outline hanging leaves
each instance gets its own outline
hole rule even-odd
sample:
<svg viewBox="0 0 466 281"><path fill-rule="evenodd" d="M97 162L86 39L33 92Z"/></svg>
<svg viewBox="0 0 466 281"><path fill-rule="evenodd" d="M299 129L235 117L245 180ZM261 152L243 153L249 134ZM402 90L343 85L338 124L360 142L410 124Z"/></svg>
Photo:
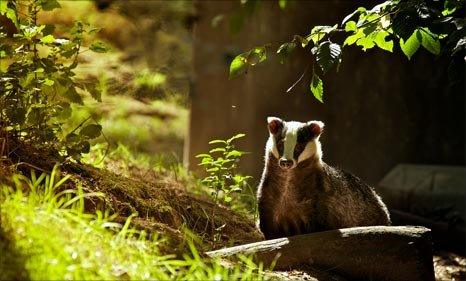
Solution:
<svg viewBox="0 0 466 281"><path fill-rule="evenodd" d="M310 85L310 89L316 99L323 103L323 83L319 76L314 72L313 73L312 79Z"/></svg>
<svg viewBox="0 0 466 281"><path fill-rule="evenodd" d="M416 38L420 41L422 46L427 50L433 54L438 55L440 52L441 46L440 48L440 43L438 35L437 35L432 32L427 28L421 28L417 30L416 31Z"/></svg>
<svg viewBox="0 0 466 281"><path fill-rule="evenodd" d="M413 33L406 41L402 38L400 38L400 46L402 51L407 57L409 60L414 55L421 45L417 37L417 32L413 32Z"/></svg>
<svg viewBox="0 0 466 281"><path fill-rule="evenodd" d="M266 55L266 50L265 46L260 46L254 48L247 52L238 55L234 58L230 64L229 79L233 78L239 75L247 72L249 66L253 66L266 60L267 56Z"/></svg>
<svg viewBox="0 0 466 281"><path fill-rule="evenodd" d="M283 44L282 44L277 51L277 53L280 57L280 63L283 64L285 59L293 52L297 45L295 42L288 42Z"/></svg>
<svg viewBox="0 0 466 281"><path fill-rule="evenodd" d="M230 65L230 69L229 74L230 79L246 72L248 65L247 59L245 55L241 54L241 55L236 56L233 60Z"/></svg>
<svg viewBox="0 0 466 281"><path fill-rule="evenodd" d="M341 46L335 43L333 43L329 41L325 41L319 45L316 55L316 60L318 64L322 70L324 74L328 71L329 71L332 66L340 64L341 60Z"/></svg>
<svg viewBox="0 0 466 281"><path fill-rule="evenodd" d="M388 0L377 5L370 9L360 7L345 17L340 24L314 26L308 36L295 35L292 41L281 44L277 49L276 53L279 57L281 64L299 46L305 48L311 44L310 53L314 58L319 68L324 75L334 66L338 67L342 60L343 47L355 45L365 51L375 48L394 53L395 42L399 43L401 50L409 60L421 46L429 52L435 55L439 55L445 47L450 54L457 56L459 50L463 50L466 45L464 33L466 23L460 13L463 9L464 1L458 0L444 0L443 5L443 11L438 4L431 1L408 1ZM246 73L249 67L262 61L260 54L252 62L250 57L251 51L239 55L233 60L230 66L230 78L242 73ZM310 88L315 97L322 102L323 88L323 81L314 71ZM343 43L335 43L333 35L338 32L346 33ZM456 57L452 62L459 61ZM280 1L283 6L286 1Z"/></svg>

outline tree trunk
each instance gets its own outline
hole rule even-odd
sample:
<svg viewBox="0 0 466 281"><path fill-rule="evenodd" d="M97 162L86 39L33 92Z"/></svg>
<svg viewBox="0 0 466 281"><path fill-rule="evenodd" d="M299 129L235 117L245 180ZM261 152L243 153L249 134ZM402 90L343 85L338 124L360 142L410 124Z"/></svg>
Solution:
<svg viewBox="0 0 466 281"><path fill-rule="evenodd" d="M256 262L263 262L266 268L276 262L274 269L286 269L295 268L304 264L317 266L325 270L331 270L347 278L358 280L434 280L434 276L430 230L424 227L408 226L374 226L372 227L359 227L342 229L308 234L270 240L223 249L206 253L212 257L226 257L238 254L254 254Z"/></svg>

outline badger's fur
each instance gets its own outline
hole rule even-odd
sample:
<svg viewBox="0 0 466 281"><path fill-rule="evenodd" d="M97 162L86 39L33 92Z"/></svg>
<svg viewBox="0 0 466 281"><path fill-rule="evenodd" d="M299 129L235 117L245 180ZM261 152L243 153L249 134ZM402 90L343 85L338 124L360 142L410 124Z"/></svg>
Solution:
<svg viewBox="0 0 466 281"><path fill-rule="evenodd" d="M390 220L387 208L372 188L353 175L325 164L322 160L322 153L319 138L323 130L324 124L319 121L310 121L306 123L296 122L287 122L275 117L268 117L268 126L270 135L266 145L264 170L258 190L259 228L267 239L348 227L376 225L390 225Z"/></svg>

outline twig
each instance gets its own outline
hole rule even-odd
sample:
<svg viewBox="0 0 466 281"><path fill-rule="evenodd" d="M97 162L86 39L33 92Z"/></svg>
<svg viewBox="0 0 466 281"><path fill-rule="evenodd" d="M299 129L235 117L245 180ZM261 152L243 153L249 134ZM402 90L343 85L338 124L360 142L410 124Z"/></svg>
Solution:
<svg viewBox="0 0 466 281"><path fill-rule="evenodd" d="M93 118L92 115L90 116L84 120L75 128L68 134L71 134L73 133L78 129L86 122L90 119Z"/></svg>
<svg viewBox="0 0 466 281"><path fill-rule="evenodd" d="M103 137L107 143L107 147L103 156L101 160L94 165L98 165L104 161L108 154L110 149L110 145L111 145L108 139L105 135L103 131L103 128L101 132L101 133ZM90 117L94 120L94 122L98 123L96 119L91 115Z"/></svg>
<svg viewBox="0 0 466 281"><path fill-rule="evenodd" d="M30 167L37 170L41 171L45 173L49 173L49 171L47 171L32 164L25 162L20 162L15 165L15 169L19 168L18 167L18 166L23 165Z"/></svg>
<svg viewBox="0 0 466 281"><path fill-rule="evenodd" d="M310 64L308 64L302 74L294 84L293 82L293 86L292 84L287 90L286 93L289 93L303 78L305 74L309 68Z"/></svg>

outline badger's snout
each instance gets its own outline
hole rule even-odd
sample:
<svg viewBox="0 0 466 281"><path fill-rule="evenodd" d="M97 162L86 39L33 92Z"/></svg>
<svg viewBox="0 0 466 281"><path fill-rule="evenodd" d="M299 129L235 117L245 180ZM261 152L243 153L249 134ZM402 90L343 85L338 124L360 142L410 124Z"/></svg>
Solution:
<svg viewBox="0 0 466 281"><path fill-rule="evenodd" d="M281 158L279 161L279 166L284 169L290 169L294 167L294 160L284 159L286 158Z"/></svg>

